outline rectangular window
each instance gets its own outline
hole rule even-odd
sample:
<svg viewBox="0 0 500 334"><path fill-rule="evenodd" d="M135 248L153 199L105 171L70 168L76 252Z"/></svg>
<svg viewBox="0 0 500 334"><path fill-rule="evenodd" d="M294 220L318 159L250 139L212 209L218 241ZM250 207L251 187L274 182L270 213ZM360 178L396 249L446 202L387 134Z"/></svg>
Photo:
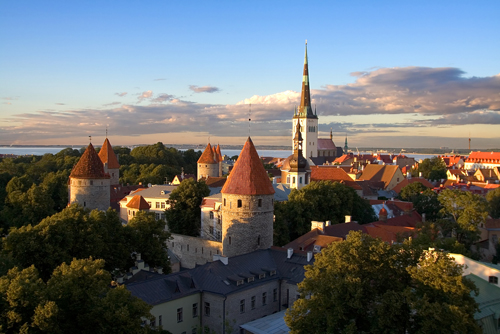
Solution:
<svg viewBox="0 0 500 334"><path fill-rule="evenodd" d="M257 297L253 296L251 298L251 309L255 309L256 305L256 298Z"/></svg>
<svg viewBox="0 0 500 334"><path fill-rule="evenodd" d="M177 311L177 321L178 323L183 321L183 308L178 308Z"/></svg>
<svg viewBox="0 0 500 334"><path fill-rule="evenodd" d="M210 211L209 216L210 219L214 219L214 215L213 211Z"/></svg>
<svg viewBox="0 0 500 334"><path fill-rule="evenodd" d="M209 226L209 233L210 235L214 235L214 230L213 226Z"/></svg>
<svg viewBox="0 0 500 334"><path fill-rule="evenodd" d="M193 318L198 317L198 304L196 303L195 302L192 306L192 316Z"/></svg>
<svg viewBox="0 0 500 334"><path fill-rule="evenodd" d="M240 313L244 313L245 311L245 299L241 299L243 300L240 300Z"/></svg>
<svg viewBox="0 0 500 334"><path fill-rule="evenodd" d="M276 302L278 298L278 293L276 288L274 289L273 290L273 301Z"/></svg>
<svg viewBox="0 0 500 334"><path fill-rule="evenodd" d="M498 284L498 277L494 276L489 276L489 283Z"/></svg>
<svg viewBox="0 0 500 334"><path fill-rule="evenodd" d="M156 208L160 208L160 202L159 202L154 203L156 204Z"/></svg>
<svg viewBox="0 0 500 334"><path fill-rule="evenodd" d="M262 305L266 305L267 301L267 294L268 293L264 292L262 294Z"/></svg>
<svg viewBox="0 0 500 334"><path fill-rule="evenodd" d="M162 326L162 318L161 314L158 318L158 325L161 326Z"/></svg>
<svg viewBox="0 0 500 334"><path fill-rule="evenodd" d="M152 326L150 327L155 327L156 325L156 318L153 318L151 321L150 325Z"/></svg>
<svg viewBox="0 0 500 334"><path fill-rule="evenodd" d="M204 307L205 305L205 316L210 316L210 304L211 303L205 302Z"/></svg>
<svg viewBox="0 0 500 334"><path fill-rule="evenodd" d="M166 205L166 203L165 202L161 202L161 208L164 209L165 209Z"/></svg>
<svg viewBox="0 0 500 334"><path fill-rule="evenodd" d="M155 213L155 216L156 220L160 220L160 213Z"/></svg>

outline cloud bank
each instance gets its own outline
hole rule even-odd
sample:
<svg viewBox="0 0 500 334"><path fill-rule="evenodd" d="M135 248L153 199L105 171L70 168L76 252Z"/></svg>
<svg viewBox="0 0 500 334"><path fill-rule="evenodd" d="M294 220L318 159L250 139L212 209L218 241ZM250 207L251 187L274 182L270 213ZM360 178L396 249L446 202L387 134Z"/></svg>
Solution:
<svg viewBox="0 0 500 334"><path fill-rule="evenodd" d="M500 124L500 75L488 77L466 77L464 72L456 68L405 67L401 68L382 68L369 71L351 73L356 79L354 83L346 85L329 85L311 91L312 103L316 105L322 130L333 128L335 132L345 132L348 128L358 133L375 134L401 132L403 128L410 137L416 129L469 124ZM294 109L300 102L300 92L290 90L265 96L254 95L235 104L207 104L190 102L167 93L158 93L149 90L139 93L136 104L122 104L113 102L98 108L58 111L48 110L26 113L8 117L0 118L0 142L20 140L32 143L39 139L52 139L56 142L64 138L78 136L84 137L99 132L108 124L118 134L124 136L138 136L150 134L199 132L215 136L240 137L248 132L248 111L251 103L252 136L273 136L285 138L291 134L291 119ZM375 123L369 122L327 121L321 116L349 116L353 115L406 115L414 120ZM218 92L220 88L208 86L199 87L191 85L190 89L195 92ZM114 95L126 96L126 92Z"/></svg>

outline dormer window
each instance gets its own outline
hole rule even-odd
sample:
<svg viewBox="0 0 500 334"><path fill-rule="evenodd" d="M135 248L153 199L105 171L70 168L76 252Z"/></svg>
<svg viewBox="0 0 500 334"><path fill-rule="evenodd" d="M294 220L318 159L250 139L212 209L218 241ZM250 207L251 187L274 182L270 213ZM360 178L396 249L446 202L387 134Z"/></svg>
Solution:
<svg viewBox="0 0 500 334"><path fill-rule="evenodd" d="M266 274L265 276L265 273L261 273L260 275L259 273L259 279L261 279L265 278Z"/></svg>
<svg viewBox="0 0 500 334"><path fill-rule="evenodd" d="M244 280L242 278L240 281L239 279L236 283L237 286L244 284Z"/></svg>
<svg viewBox="0 0 500 334"><path fill-rule="evenodd" d="M276 275L276 270L272 270L271 272L270 270L270 276L272 276Z"/></svg>
<svg viewBox="0 0 500 334"><path fill-rule="evenodd" d="M250 276L252 277L248 277L247 281L249 282L249 283L254 281L254 276Z"/></svg>
<svg viewBox="0 0 500 334"><path fill-rule="evenodd" d="M498 284L498 277L494 276L489 276L489 283L496 284Z"/></svg>

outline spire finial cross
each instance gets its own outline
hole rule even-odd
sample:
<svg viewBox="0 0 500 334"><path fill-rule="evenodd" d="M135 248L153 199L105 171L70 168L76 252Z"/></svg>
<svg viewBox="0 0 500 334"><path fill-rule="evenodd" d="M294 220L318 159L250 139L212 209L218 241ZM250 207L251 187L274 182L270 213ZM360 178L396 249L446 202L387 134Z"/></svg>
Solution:
<svg viewBox="0 0 500 334"><path fill-rule="evenodd" d="M90 135L89 138L90 143L92 139Z"/></svg>

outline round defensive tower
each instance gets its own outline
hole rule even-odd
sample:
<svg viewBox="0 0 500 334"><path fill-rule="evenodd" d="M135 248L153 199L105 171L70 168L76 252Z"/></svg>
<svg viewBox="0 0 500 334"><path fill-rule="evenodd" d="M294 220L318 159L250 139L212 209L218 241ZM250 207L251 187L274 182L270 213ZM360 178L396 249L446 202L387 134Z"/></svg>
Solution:
<svg viewBox="0 0 500 334"><path fill-rule="evenodd" d="M109 174L105 173L103 164L92 144L89 145L72 171L69 178L69 204L78 203L82 206L91 209L107 210L110 205L110 178Z"/></svg>
<svg viewBox="0 0 500 334"><path fill-rule="evenodd" d="M104 172L110 175L110 185L119 185L119 170L120 166L117 158L107 137L106 138L99 152L99 156L104 166Z"/></svg>
<svg viewBox="0 0 500 334"><path fill-rule="evenodd" d="M215 156L214 151L209 143L197 162L197 180L198 180L204 177L206 178L210 176L211 177L219 177L219 163L215 160Z"/></svg>
<svg viewBox="0 0 500 334"><path fill-rule="evenodd" d="M229 257L247 253L259 249L267 249L273 245L274 189L250 137L249 136L222 190L222 231L223 255Z"/></svg>

